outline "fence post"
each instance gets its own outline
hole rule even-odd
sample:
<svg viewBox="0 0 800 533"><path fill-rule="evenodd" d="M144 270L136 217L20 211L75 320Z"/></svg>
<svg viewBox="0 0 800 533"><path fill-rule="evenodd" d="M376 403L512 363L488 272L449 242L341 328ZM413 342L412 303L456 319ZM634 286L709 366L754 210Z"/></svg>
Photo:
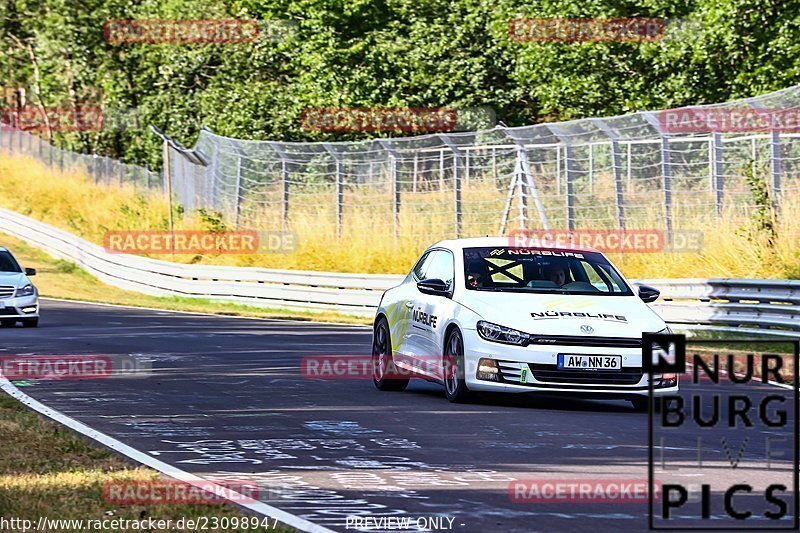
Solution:
<svg viewBox="0 0 800 533"><path fill-rule="evenodd" d="M772 181L773 203L776 213L780 208L781 186L782 157L782 153L780 141L780 131L776 129L772 131L771 138L771 167Z"/></svg>
<svg viewBox="0 0 800 533"><path fill-rule="evenodd" d="M453 189L454 195L453 199L454 203L454 228L455 238L460 238L462 234L462 201L461 178L459 171L461 153L459 149L450 139L446 134L436 134L449 149L453 154Z"/></svg>
<svg viewBox="0 0 800 533"><path fill-rule="evenodd" d="M281 179L282 201L281 210L282 226L283 230L286 230L288 226L289 202L290 201L288 156L281 146L281 145L276 142L268 142L269 146L276 152L281 159ZM370 163L370 178L371 180L372 166Z"/></svg>
<svg viewBox="0 0 800 533"><path fill-rule="evenodd" d="M99 179L98 158L97 154L92 154L92 173L94 180L95 184L97 184Z"/></svg>
<svg viewBox="0 0 800 533"><path fill-rule="evenodd" d="M439 165L439 176L440 192L444 191L444 148L442 148L440 152Z"/></svg>
<svg viewBox="0 0 800 533"><path fill-rule="evenodd" d="M588 119L611 140L612 172L614 177L616 213L618 227L623 230L625 229L624 211L624 194L622 180L622 154L619 139L619 135L601 119ZM630 172L630 157L629 155L628 168L628 172ZM627 147L630 155L630 142Z"/></svg>
<svg viewBox="0 0 800 533"><path fill-rule="evenodd" d="M417 193L418 170L419 156L418 152L415 152L413 162L413 169L412 188L412 192Z"/></svg>
<svg viewBox="0 0 800 533"><path fill-rule="evenodd" d="M722 208L724 181L723 169L724 163L723 156L723 141L720 133L713 133L714 159L714 185L716 214L719 218L722 212Z"/></svg>
<svg viewBox="0 0 800 533"><path fill-rule="evenodd" d="M492 177L494 182L496 182L497 178L497 170L496 153L496 149L493 145L492 148Z"/></svg>
<svg viewBox="0 0 800 533"><path fill-rule="evenodd" d="M622 182L622 176L621 151L619 141L615 139L616 140L612 140L612 163L615 187L616 205L618 228L625 230L624 207L624 196Z"/></svg>
<svg viewBox="0 0 800 533"><path fill-rule="evenodd" d="M576 223L575 218L575 199L573 174L574 176L573 168L574 156L572 147L568 145L565 145L565 160L566 182L566 206L567 230L574 231Z"/></svg>
<svg viewBox="0 0 800 533"><path fill-rule="evenodd" d="M341 238L343 227L343 190L344 180L342 164L342 155L336 150L332 144L328 143L323 143L324 147L331 155L334 159L335 165L335 171L336 181L335 185L336 203L336 232L337 238ZM393 171L393 182L396 178Z"/></svg>
<svg viewBox="0 0 800 533"><path fill-rule="evenodd" d="M465 173L464 177L466 186L469 186L470 180L470 152L469 148L464 150L465 166Z"/></svg>
<svg viewBox="0 0 800 533"><path fill-rule="evenodd" d="M235 183L235 225L239 229L240 223L242 200L242 190L241 186L242 176L242 158L241 154L237 159Z"/></svg>
<svg viewBox="0 0 800 533"><path fill-rule="evenodd" d="M146 179L148 194L151 188L151 172L149 163L146 163L146 168L145 166L146 172Z"/></svg>
<svg viewBox="0 0 800 533"><path fill-rule="evenodd" d="M628 141L627 148L627 186L629 189L631 185L632 171L632 143Z"/></svg>
<svg viewBox="0 0 800 533"><path fill-rule="evenodd" d="M673 223L672 210L672 192L671 169L669 138L668 134L664 132L660 121L650 112L643 112L644 117L650 125L659 135L661 140L660 145L661 164L663 187L665 214L665 241L670 247L672 244Z"/></svg>
<svg viewBox="0 0 800 533"><path fill-rule="evenodd" d="M671 172L669 148L669 139L666 135L662 135L661 142L662 173L663 181L665 212L666 242L672 243L672 229L673 224L672 215L672 189Z"/></svg>
<svg viewBox="0 0 800 533"><path fill-rule="evenodd" d="M399 224L400 202L400 192L397 173L397 157L391 152L389 152L390 175L391 179L391 187L393 199L393 232L395 239L399 236Z"/></svg>
<svg viewBox="0 0 800 533"><path fill-rule="evenodd" d="M556 148L556 193L557 195L561 193L561 145L557 145Z"/></svg>

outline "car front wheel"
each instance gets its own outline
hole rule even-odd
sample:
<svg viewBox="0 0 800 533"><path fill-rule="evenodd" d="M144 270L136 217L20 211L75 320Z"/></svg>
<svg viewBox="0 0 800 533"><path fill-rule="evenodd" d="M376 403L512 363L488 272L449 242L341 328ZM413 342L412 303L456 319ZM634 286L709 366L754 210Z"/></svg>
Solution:
<svg viewBox="0 0 800 533"><path fill-rule="evenodd" d="M23 327L38 327L39 320L38 318L35 318L31 319L25 319L21 320Z"/></svg>
<svg viewBox="0 0 800 533"><path fill-rule="evenodd" d="M444 382L447 399L452 402L457 403L465 402L469 400L471 396L466 384L465 377L464 347L463 338L459 330L455 329L448 335L445 345L443 357Z"/></svg>

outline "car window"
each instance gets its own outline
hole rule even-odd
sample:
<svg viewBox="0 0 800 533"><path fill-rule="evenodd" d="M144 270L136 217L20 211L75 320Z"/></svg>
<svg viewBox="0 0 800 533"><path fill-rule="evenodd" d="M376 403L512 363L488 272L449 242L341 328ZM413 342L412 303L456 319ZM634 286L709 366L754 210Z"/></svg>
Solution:
<svg viewBox="0 0 800 533"><path fill-rule="evenodd" d="M21 273L22 269L11 254L10 252L6 251L0 251L0 272L4 272Z"/></svg>
<svg viewBox="0 0 800 533"><path fill-rule="evenodd" d="M613 289L610 284L605 282L593 265L585 261L580 261L580 265L585 273L589 283L598 289L604 292L608 292Z"/></svg>
<svg viewBox="0 0 800 533"><path fill-rule="evenodd" d="M452 289L455 275L453 255L449 252L442 250L437 250L431 253L431 261L426 266L425 273L426 279L441 279L447 284L449 289Z"/></svg>
<svg viewBox="0 0 800 533"><path fill-rule="evenodd" d="M426 279L426 270L432 259L433 252L428 251L420 258L415 266L412 271L414 275L418 280L422 280Z"/></svg>
<svg viewBox="0 0 800 533"><path fill-rule="evenodd" d="M465 282L466 288L470 290L504 291L515 292L548 292L569 294L618 295L631 296L633 293L620 275L602 254L595 252L552 249L499 247L495 248L464 248Z"/></svg>

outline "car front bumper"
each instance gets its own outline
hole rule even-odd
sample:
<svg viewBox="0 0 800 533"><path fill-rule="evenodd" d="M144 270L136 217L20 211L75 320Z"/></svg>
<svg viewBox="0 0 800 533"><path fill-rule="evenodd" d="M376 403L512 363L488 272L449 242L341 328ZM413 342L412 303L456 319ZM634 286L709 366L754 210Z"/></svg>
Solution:
<svg viewBox="0 0 800 533"><path fill-rule="evenodd" d="M577 396L590 395L601 397L628 398L647 396L649 388L649 376L642 371L642 348L542 345L531 345L524 347L489 342L479 337L476 330L464 330L465 364L465 378L468 388L475 391L519 393L544 392L573 393ZM621 355L623 367L618 371L562 370L557 369L557 354L598 355ZM500 371L496 382L477 378L478 363L481 358L497 361ZM673 383L663 381L659 375L654 376L654 395L674 394L678 389L677 379ZM521 372L528 368L525 383L521 382Z"/></svg>
<svg viewBox="0 0 800 533"><path fill-rule="evenodd" d="M30 318L39 318L39 306L38 295L32 295L30 296L4 298L0 299L0 320L16 320Z"/></svg>

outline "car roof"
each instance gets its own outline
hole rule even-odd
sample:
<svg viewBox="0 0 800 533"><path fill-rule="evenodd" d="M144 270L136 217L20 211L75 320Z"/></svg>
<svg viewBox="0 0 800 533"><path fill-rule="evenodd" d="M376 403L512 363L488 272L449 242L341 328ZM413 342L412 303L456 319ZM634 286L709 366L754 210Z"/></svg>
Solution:
<svg viewBox="0 0 800 533"><path fill-rule="evenodd" d="M456 250L475 247L499 247L522 248L532 248L546 250L559 250L580 251L598 253L602 253L591 247L575 245L554 246L542 245L544 246L537 245L537 240L535 236L529 237L522 236L519 239L513 236L506 237L482 237L442 240L430 247L442 247Z"/></svg>
<svg viewBox="0 0 800 533"><path fill-rule="evenodd" d="M0 246L0 251L8 251L8 249L2 246Z"/></svg>

